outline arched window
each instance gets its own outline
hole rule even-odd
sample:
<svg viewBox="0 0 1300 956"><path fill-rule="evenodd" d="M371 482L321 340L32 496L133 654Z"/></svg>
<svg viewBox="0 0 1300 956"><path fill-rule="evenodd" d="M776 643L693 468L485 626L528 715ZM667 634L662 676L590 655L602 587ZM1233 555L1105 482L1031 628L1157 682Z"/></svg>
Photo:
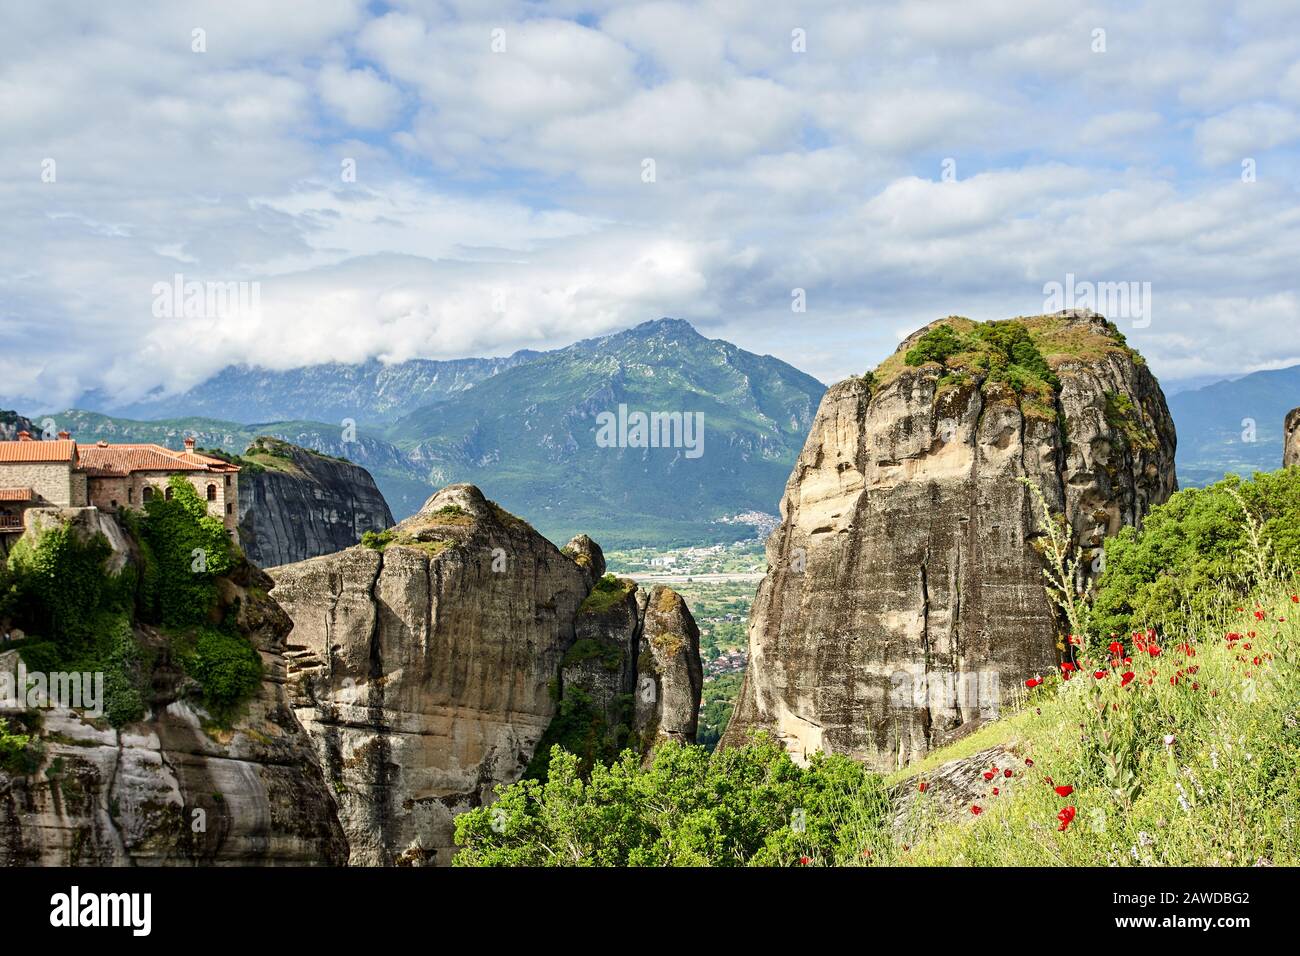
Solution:
<svg viewBox="0 0 1300 956"><path fill-rule="evenodd" d="M147 503L153 499L153 488L150 486L145 486L142 491L142 501Z"/></svg>
<svg viewBox="0 0 1300 956"><path fill-rule="evenodd" d="M217 497L217 489L216 485L211 483L207 485L206 493L207 492L207 501L215 501Z"/></svg>
<svg viewBox="0 0 1300 956"><path fill-rule="evenodd" d="M134 489L129 487L128 488L128 503L133 505L134 501Z"/></svg>
<svg viewBox="0 0 1300 956"><path fill-rule="evenodd" d="M174 496L174 489L169 485L166 489L164 493L165 500L172 500Z"/></svg>

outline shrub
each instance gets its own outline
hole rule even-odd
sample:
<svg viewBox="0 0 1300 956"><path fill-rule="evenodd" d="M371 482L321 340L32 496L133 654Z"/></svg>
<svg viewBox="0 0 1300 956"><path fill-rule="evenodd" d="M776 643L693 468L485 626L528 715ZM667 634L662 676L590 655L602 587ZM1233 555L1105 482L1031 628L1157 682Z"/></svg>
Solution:
<svg viewBox="0 0 1300 956"><path fill-rule="evenodd" d="M1262 533L1271 546L1272 556L1289 572L1300 568L1300 468L1256 474L1249 482L1232 475L1204 489L1182 489L1146 516L1140 529L1126 527L1105 543L1105 566L1096 588L1095 623L1102 634L1125 634L1146 628L1179 629L1217 604L1234 601L1258 583L1259 571L1250 555L1248 527L1242 505L1260 520Z"/></svg>
<svg viewBox="0 0 1300 956"><path fill-rule="evenodd" d="M944 363L951 356L967 350L963 340L951 326L944 324L936 326L924 333L913 347L905 355L904 360L908 366L918 366L927 362Z"/></svg>
<svg viewBox="0 0 1300 956"><path fill-rule="evenodd" d="M201 689L201 702L219 723L228 723L240 705L257 691L262 679L262 661L255 648L242 636L207 627L195 629L178 642L177 657L188 675L197 681Z"/></svg>
<svg viewBox="0 0 1300 956"><path fill-rule="evenodd" d="M144 541L148 544L157 567L154 605L145 607L145 612L166 626L182 626L200 623L207 619L217 600L215 578L230 570L235 560L230 540L221 520L208 514L206 504L187 480L179 475L168 480L174 496L170 500L156 497L145 505L146 517L141 525Z"/></svg>
<svg viewBox="0 0 1300 956"><path fill-rule="evenodd" d="M611 766L594 766L588 780L581 775L578 758L558 747L551 750L547 781L526 780L499 790L497 803L462 814L456 821L456 842L463 847L453 862L461 866L539 866L794 865L832 861L837 855L860 853L864 840L882 840L888 817L880 779L846 757L815 755L807 768L796 765L780 744L760 734L748 745L711 754L701 746L665 743L647 766L630 750Z"/></svg>

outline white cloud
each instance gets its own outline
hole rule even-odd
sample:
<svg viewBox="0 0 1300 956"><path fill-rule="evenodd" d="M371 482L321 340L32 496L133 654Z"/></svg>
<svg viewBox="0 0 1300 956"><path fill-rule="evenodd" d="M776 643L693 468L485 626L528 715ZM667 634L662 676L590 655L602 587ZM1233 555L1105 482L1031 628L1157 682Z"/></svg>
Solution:
<svg viewBox="0 0 1300 956"><path fill-rule="evenodd" d="M400 108L401 100L399 92L370 69L350 70L337 66L332 65L322 68L318 76L318 88L323 101L351 126L363 129L384 129L392 124Z"/></svg>

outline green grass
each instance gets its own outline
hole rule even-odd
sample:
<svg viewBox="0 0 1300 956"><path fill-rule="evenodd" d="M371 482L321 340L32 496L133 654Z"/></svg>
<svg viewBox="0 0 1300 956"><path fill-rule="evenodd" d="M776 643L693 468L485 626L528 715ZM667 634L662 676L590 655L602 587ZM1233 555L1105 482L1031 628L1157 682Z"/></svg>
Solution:
<svg viewBox="0 0 1300 956"><path fill-rule="evenodd" d="M618 578L612 574L606 574L597 582L578 610L580 614L600 614L608 611L625 601L636 585L632 580Z"/></svg>

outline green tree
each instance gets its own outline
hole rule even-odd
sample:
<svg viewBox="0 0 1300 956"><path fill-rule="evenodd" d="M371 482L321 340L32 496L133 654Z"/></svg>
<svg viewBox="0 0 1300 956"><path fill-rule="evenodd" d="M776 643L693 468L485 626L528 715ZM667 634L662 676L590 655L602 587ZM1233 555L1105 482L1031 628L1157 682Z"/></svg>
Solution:
<svg viewBox="0 0 1300 956"><path fill-rule="evenodd" d="M1262 523L1263 536L1275 559L1288 571L1300 570L1300 468L1256 474L1247 482L1232 474L1211 487L1180 490L1146 516L1140 529L1126 527L1105 543L1105 567L1097 586L1094 622L1104 636L1112 632L1122 634L1146 628L1181 629L1215 602L1246 594L1258 581L1258 569L1253 565L1242 504Z"/></svg>
<svg viewBox="0 0 1300 956"><path fill-rule="evenodd" d="M796 865L802 862L830 862L842 854L857 855L859 841L884 829L888 816L880 779L846 757L815 755L806 768L798 766L778 743L760 734L747 746L708 753L705 747L663 744L647 766L630 750L611 766L596 765L584 780L578 758L559 747L552 748L547 781L528 780L500 789L498 802L457 817L456 841L464 847L453 862L462 866L533 866Z"/></svg>
<svg viewBox="0 0 1300 956"><path fill-rule="evenodd" d="M231 543L221 520L208 514L206 505L192 485L183 476L172 476L169 482L172 498L155 497L145 505L146 517L140 527L150 553L146 558L146 575L149 559L156 563L156 589L148 597L146 611L162 624L176 626L199 624L206 620L217 599L215 579L230 570L234 562Z"/></svg>

